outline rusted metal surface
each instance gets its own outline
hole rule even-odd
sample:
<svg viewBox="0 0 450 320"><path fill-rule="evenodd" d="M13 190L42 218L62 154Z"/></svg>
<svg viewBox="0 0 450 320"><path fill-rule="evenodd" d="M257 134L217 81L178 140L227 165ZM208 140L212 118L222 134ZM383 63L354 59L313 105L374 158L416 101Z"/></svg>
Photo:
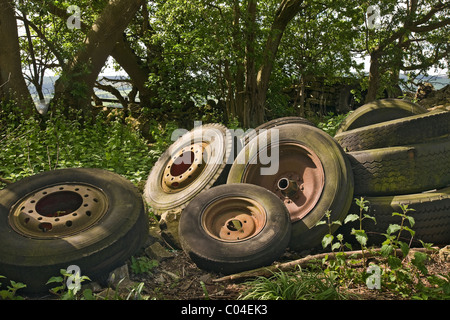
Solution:
<svg viewBox="0 0 450 320"><path fill-rule="evenodd" d="M12 208L9 215L9 223L14 230L25 237L43 239L59 238L75 234L85 230L92 226L103 217L108 208L108 202L106 196L103 191L93 186L84 184L59 184L52 186L46 187L24 197L15 204Z"/></svg>
<svg viewBox="0 0 450 320"><path fill-rule="evenodd" d="M295 142L281 142L277 148L279 148L279 169L276 175L260 175L261 164L257 163L248 165L243 175L242 182L260 185L273 192L283 201L288 209L293 222L301 219L307 215L316 205L322 193L324 187L325 181L324 169L318 156L311 150L302 144Z"/></svg>
<svg viewBox="0 0 450 320"><path fill-rule="evenodd" d="M225 197L210 204L204 211L202 215L202 227L210 236L216 239L224 241L242 241L258 235L266 224L266 213L263 207L258 203L251 199L243 197Z"/></svg>

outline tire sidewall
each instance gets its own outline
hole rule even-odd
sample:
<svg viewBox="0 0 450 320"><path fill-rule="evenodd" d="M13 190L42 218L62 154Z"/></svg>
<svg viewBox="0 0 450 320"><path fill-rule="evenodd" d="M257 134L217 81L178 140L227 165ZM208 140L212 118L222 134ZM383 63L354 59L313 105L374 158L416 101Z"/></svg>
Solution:
<svg viewBox="0 0 450 320"><path fill-rule="evenodd" d="M312 126L297 124L286 124L278 127L280 143L287 141L293 141L302 144L314 152L317 156L322 164L325 176L324 185L320 199L312 210L302 219L293 223L291 248L300 250L313 247L320 243L323 237L328 231L325 226L316 226L317 223L325 217L326 211L331 210L331 221L342 221L346 214L352 200L354 184L350 163L342 149L333 138L321 130ZM251 159L254 155L256 148L257 139L253 139L241 152L237 157L230 171L227 183L246 183L243 177L247 163L244 159Z"/></svg>
<svg viewBox="0 0 450 320"><path fill-rule="evenodd" d="M258 186L238 183L240 184L229 184L215 187L193 199L184 210L180 220L179 228L180 238L183 249L199 267L223 273L231 273L254 268L269 264L285 250L290 239L291 229L289 214L284 205L276 195L264 188ZM259 233L247 239L234 242L224 241L214 238L207 233L202 226L202 216L205 209L213 202L224 198L233 196L244 197L256 201L266 210L266 224Z"/></svg>
<svg viewBox="0 0 450 320"><path fill-rule="evenodd" d="M89 275L94 277L108 269L112 270L126 259L131 250L142 245L145 240L148 229L148 220L145 216L145 208L141 197L135 188L129 181L114 173L99 169L62 169L43 173L23 179L3 189L0 206L0 237L2 245L0 249L0 267L18 278L12 280L22 280L32 288L40 282L43 286L50 276L57 276L60 268L65 268L73 264L77 265ZM88 184L102 190L107 198L108 206L107 211L101 219L87 229L75 234L59 238L45 239L28 238L14 231L9 224L8 217L11 208L21 199L29 194L45 187L66 183L79 183Z"/></svg>
<svg viewBox="0 0 450 320"><path fill-rule="evenodd" d="M228 132L224 126L203 125L202 127L196 128L182 136L165 151L154 165L148 177L144 192L144 196L147 203L151 206L155 213L161 213L173 208L179 207L183 207L193 198L203 190L208 189L220 175L230 160L229 160L231 149ZM215 146L220 147L214 151L221 153L216 155L220 162L210 163L206 163L205 167L198 177L189 185L183 190L173 193L168 193L164 191L161 185L164 171L171 158L177 151L191 144L191 141L200 134L203 140L205 137L205 132L213 133ZM208 136L205 141L208 141Z"/></svg>

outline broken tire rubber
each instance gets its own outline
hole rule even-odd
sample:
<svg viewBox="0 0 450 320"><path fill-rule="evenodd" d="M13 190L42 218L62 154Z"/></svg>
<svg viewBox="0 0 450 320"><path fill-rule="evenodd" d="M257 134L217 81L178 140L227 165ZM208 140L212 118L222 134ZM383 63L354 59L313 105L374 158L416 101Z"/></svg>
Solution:
<svg viewBox="0 0 450 320"><path fill-rule="evenodd" d="M450 184L450 136L430 141L426 143L406 146L383 148L352 152L347 153L353 170L355 183L355 195L370 196L394 195L415 193L445 187Z"/></svg>
<svg viewBox="0 0 450 320"><path fill-rule="evenodd" d="M148 177L144 191L144 198L150 206L155 214L160 215L169 210L183 209L198 193L213 186L225 183L228 171L234 159L233 149L233 138L225 126L218 124L207 124L195 128L184 134L165 151L154 165Z"/></svg>
<svg viewBox="0 0 450 320"><path fill-rule="evenodd" d="M421 143L439 137L444 136L450 133L450 112L442 111L435 111L426 113L388 121L375 124L343 132L338 134L334 137L347 152L372 149Z"/></svg>
<svg viewBox="0 0 450 320"><path fill-rule="evenodd" d="M364 199L369 201L368 206L369 210L365 213L375 217L376 223L371 219L364 219L362 227L368 235L368 240L370 245L380 245L386 238L384 235L390 224L400 224L402 219L398 216L393 216L392 212L402 213L400 205L405 205L414 210L406 213L415 219L415 223L412 227L406 220L404 224L416 232L411 243L415 246L422 246L419 240L436 245L447 245L450 241L450 235L449 231L450 225L450 187L442 189L428 192L414 194L378 197L367 197ZM359 220L354 222L345 224L337 230L335 234L342 233L344 236L344 242L355 242L354 237L351 233L352 228L359 229ZM401 240L408 243L410 242L411 236L409 232L405 231L401 233ZM348 212L359 215L359 208L354 202Z"/></svg>
<svg viewBox="0 0 450 320"><path fill-rule="evenodd" d="M284 124L291 124L296 123L308 125L313 126L315 126L312 122L302 117L298 117L293 116L289 117L283 117L274 119L264 123L259 126L245 135L242 140L243 141L242 145L245 146L252 139L257 136L258 133L263 130L268 130Z"/></svg>
<svg viewBox="0 0 450 320"><path fill-rule="evenodd" d="M381 99L365 104L354 111L345 118L340 125L336 133L337 134L350 130L387 121L393 120L409 116L427 113L427 109L419 105L409 101L400 99Z"/></svg>
<svg viewBox="0 0 450 320"><path fill-rule="evenodd" d="M331 217L333 221L340 220L344 218L351 203L353 195L353 175L349 160L337 142L330 136L318 128L303 124L286 124L270 130L264 134L260 134L246 145L238 155L230 170L227 183L248 183L261 186L271 191L283 200L290 213L291 220L293 224L290 248L296 250L310 249L320 245L323 236L329 232L325 226L316 226L317 222L323 219L327 211L331 211ZM279 155L269 164L265 164L264 155Z"/></svg>
<svg viewBox="0 0 450 320"><path fill-rule="evenodd" d="M142 197L132 183L117 174L101 169L74 168L44 172L15 182L0 191L0 274L11 280L24 283L27 287L20 292L43 293L48 292L49 288L46 284L51 277L60 275L60 269L66 269L72 265L79 266L82 275L88 276L91 280L102 279L111 271L121 265L141 248L148 237L148 221Z"/></svg>
<svg viewBox="0 0 450 320"><path fill-rule="evenodd" d="M180 240L184 251L199 268L210 271L225 274L230 274L269 265L284 253L290 240L291 224L288 211L281 200L267 189L258 186L246 184L228 184L212 188L200 194L190 202L181 215L179 227Z"/></svg>

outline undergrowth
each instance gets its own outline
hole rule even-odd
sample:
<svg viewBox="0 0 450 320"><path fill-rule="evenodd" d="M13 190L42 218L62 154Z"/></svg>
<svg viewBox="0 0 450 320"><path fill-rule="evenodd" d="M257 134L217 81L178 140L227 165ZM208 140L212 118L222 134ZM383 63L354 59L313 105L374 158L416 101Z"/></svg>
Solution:
<svg viewBox="0 0 450 320"><path fill-rule="evenodd" d="M363 228L362 220L369 219L376 224L376 219L368 214L369 202L363 198L354 199L360 210L359 214L348 214L343 224L359 220L359 228L353 228L351 233L360 247L359 255L356 254L351 243L344 241L344 237L341 233L336 235L331 232L334 225L341 225L341 221L330 221L330 212L325 212L325 218L316 225L326 225L329 231L323 238L322 245L324 249L329 248L330 254L320 261L313 261L308 267L294 271L277 271L270 277L259 277L245 283L246 288L239 298L244 299L296 300L311 299L317 300L324 299L331 300L360 299L359 295L351 293L351 288L361 287L371 290L392 294L400 299L423 300L450 300L450 273L444 274L431 274L428 269L427 264L432 258L432 244L422 242L425 251L411 251L410 242L401 241L400 235L403 231L409 233L412 239L416 233L413 229L415 222L413 215L414 210L405 205L400 206L402 212L394 212L393 216L398 217L398 223L391 224L383 235L385 239L379 248L369 248L367 244L369 239L367 234Z"/></svg>
<svg viewBox="0 0 450 320"><path fill-rule="evenodd" d="M0 177L12 182L44 171L73 167L85 167L106 169L124 176L136 185L145 180L152 166L169 143L164 128L151 128L155 132L156 142L151 146L137 130L133 130L131 126L117 119L109 120L101 114L89 124L83 124L80 119L69 120L57 111L44 118L37 116L22 118L12 111L8 112L5 107L0 113L0 164ZM0 188L6 185L0 183Z"/></svg>

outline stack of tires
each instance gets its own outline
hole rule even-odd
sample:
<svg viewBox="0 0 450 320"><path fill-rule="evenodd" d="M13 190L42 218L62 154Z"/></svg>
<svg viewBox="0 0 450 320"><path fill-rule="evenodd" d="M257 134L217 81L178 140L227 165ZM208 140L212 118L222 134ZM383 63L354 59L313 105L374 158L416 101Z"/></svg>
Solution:
<svg viewBox="0 0 450 320"><path fill-rule="evenodd" d="M416 239L437 244L449 244L450 237L450 112L427 110L406 101L385 99L362 106L345 119L336 135L332 137L303 118L287 117L270 121L247 133L232 131L219 124L203 125L183 134L161 156L151 170L142 196L131 183L118 175L105 170L82 168L54 170L23 179L0 190L0 275L26 284L29 292L47 292L46 281L63 269L75 265L93 279L100 278L121 264L143 246L148 236L148 220L143 199L160 218L161 233L168 243L184 250L200 268L227 274L269 265L289 248L300 251L318 247L322 239L330 231L327 225L316 225L328 215L330 221L343 221L349 212L360 212L353 201L355 197L364 197L369 201L370 215L375 216L377 223L363 226L367 233L383 234L391 223L398 223L391 213L400 211L400 204L406 204L414 211ZM349 232L352 226L346 224L340 232ZM334 224L331 233L338 227Z"/></svg>
<svg viewBox="0 0 450 320"><path fill-rule="evenodd" d="M270 121L238 138L236 134L219 124L210 124L195 128L181 137L168 148L155 165L149 175L143 196L155 212L161 216L162 235L175 247L182 248L200 268L223 273L233 273L270 264L286 251L287 247L300 251L318 246L324 235L329 232L327 226L315 226L330 211L332 220L344 220L353 199L353 175L350 162L343 149L333 138L303 118L288 117Z"/></svg>
<svg viewBox="0 0 450 320"><path fill-rule="evenodd" d="M371 240L376 243L386 239L380 234L385 233L389 224L399 223L399 217L392 216L393 212L402 212L399 204L406 204L412 211L408 213L415 219L415 235L413 239L436 244L448 244L450 237L449 229L450 225L450 111L430 111L408 101L397 99L385 99L369 103L359 108L345 119L334 138L345 150L351 163L355 181L355 197L363 197L369 201L369 214L376 218L376 224L370 219L363 227L366 232L372 233ZM359 213L359 209L354 203L349 212ZM347 233L353 225L349 225L340 230ZM410 235L406 233L402 235L409 239Z"/></svg>
<svg viewBox="0 0 450 320"><path fill-rule="evenodd" d="M366 233L384 234L389 224L398 223L392 213L400 210L399 204L406 204L414 210L416 239L437 244L447 244L449 240L450 212L450 112L429 111L413 103L396 99L385 99L364 105L346 118L334 138L301 117L287 117L270 121L238 138L236 134L219 124L211 124L195 128L178 139L160 158L151 171L144 192L144 197L155 213L161 216L162 234L171 245L183 249L199 267L215 272L232 273L270 264L289 248L298 251L319 247L323 236L330 231L326 225L316 226L329 214L329 221L343 221L349 212L360 213L354 201L355 197L363 197L370 201L370 214L376 218L377 224L365 226ZM352 224L340 228L339 232L350 233ZM372 235L371 240L375 242L382 239ZM331 231L335 233L337 226L333 225Z"/></svg>

